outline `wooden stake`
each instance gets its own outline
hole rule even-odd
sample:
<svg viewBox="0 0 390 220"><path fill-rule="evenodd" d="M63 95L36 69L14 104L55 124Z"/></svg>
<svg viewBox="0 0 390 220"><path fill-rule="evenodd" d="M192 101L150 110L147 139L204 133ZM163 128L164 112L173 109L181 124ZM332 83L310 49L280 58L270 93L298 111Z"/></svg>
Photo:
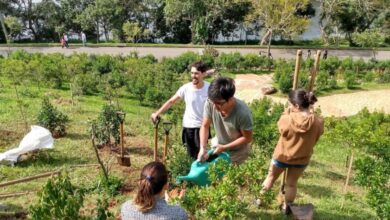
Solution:
<svg viewBox="0 0 390 220"><path fill-rule="evenodd" d="M312 91L313 90L316 77L317 74L319 70L319 66L321 54L321 51L319 50L317 50L315 61L314 67L312 71L311 70L311 75L309 84L308 91Z"/></svg>
<svg viewBox="0 0 390 220"><path fill-rule="evenodd" d="M299 76L300 66L302 58L302 52L301 50L297 50L296 61L294 75L293 88L292 88L293 90L297 89Z"/></svg>
<svg viewBox="0 0 390 220"><path fill-rule="evenodd" d="M48 172L40 174L33 176L23 178L3 183L0 184L0 187L3 187L16 184L19 183L26 182L40 178L49 176L61 174L59 173L62 171L58 170L56 171Z"/></svg>
<svg viewBox="0 0 390 220"><path fill-rule="evenodd" d="M352 168L353 160L353 153L352 151L350 159L349 164L347 175L347 177L344 187L343 192L346 193L349 182L350 177Z"/></svg>
<svg viewBox="0 0 390 220"><path fill-rule="evenodd" d="M165 135L165 139L164 152L163 159L164 163L166 163L167 155L167 148L169 141L169 132L166 132Z"/></svg>

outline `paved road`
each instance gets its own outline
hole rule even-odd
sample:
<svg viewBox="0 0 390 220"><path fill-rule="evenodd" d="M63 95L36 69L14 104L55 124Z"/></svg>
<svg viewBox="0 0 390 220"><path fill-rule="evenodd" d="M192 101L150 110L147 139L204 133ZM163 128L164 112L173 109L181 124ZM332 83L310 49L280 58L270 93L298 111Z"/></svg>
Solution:
<svg viewBox="0 0 390 220"><path fill-rule="evenodd" d="M164 57L174 57L188 51L192 51L198 53L202 53L203 48L174 48L152 47L76 47L67 49L63 49L59 47L24 47L23 49L29 52L36 53L34 52L49 53L62 53L68 55L75 53L100 54L121 55L119 54L126 55L136 50L140 56L151 54L160 59ZM372 52L369 50L328 50L328 56L337 56L341 58L352 57L355 59L362 58L366 60L372 58ZM272 49L271 51L273 58L280 58L291 59L295 58L296 53L296 49ZM267 49L239 48L217 48L218 51L226 53L235 52L239 52L242 54L253 53L258 54L260 50L265 53ZM379 51L377 55L377 59L382 60L390 59L390 51ZM0 54L6 56L9 52L22 48L14 47L9 48L5 47L0 47ZM307 54L306 48L303 52L303 57L306 58ZM316 51L312 50L312 55L313 57Z"/></svg>

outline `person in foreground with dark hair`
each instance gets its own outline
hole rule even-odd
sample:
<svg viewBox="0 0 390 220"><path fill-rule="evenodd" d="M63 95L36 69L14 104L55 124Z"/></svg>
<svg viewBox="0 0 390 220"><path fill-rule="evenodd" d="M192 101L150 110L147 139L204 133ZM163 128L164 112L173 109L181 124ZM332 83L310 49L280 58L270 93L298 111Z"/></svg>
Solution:
<svg viewBox="0 0 390 220"><path fill-rule="evenodd" d="M288 101L289 99L289 106L279 119L278 124L278 128L280 135L278 142L274 151L268 175L263 183L262 194L271 189L274 183L283 171L286 169L287 173L285 188L284 202L281 206L281 210L286 214L290 212L288 204L293 202L296 196L297 190L297 182L307 166L313 153L313 148L323 133L324 129L323 119L315 115L311 107L317 100L313 93L300 89L290 91Z"/></svg>
<svg viewBox="0 0 390 220"><path fill-rule="evenodd" d="M233 79L225 77L219 77L210 84L208 92L208 100L204 107L204 113L202 125L200 129L200 145L201 147L198 156L198 160L202 162L208 159L207 148L210 125L213 124L218 142L214 147L214 154L218 154L225 151L229 152L232 160L233 164L241 164L248 158L251 148L253 123L251 111L244 102L234 97L235 91L235 87Z"/></svg>
<svg viewBox="0 0 390 220"><path fill-rule="evenodd" d="M203 113L204 105L206 101L207 97L207 92L209 87L209 83L203 81L207 71L206 65L201 61L196 61L191 66L191 77L192 81L181 86L177 92L166 102L155 112L151 116L152 120L156 121L160 114L164 113L166 111L180 99L184 100L186 105L184 114L183 118L182 141L185 146L186 146L188 154L193 159L195 160L198 154L200 146L199 136L199 132L203 117Z"/></svg>
<svg viewBox="0 0 390 220"><path fill-rule="evenodd" d="M164 198L164 194L168 186L168 173L164 165L160 162L151 162L143 167L140 177L139 184L139 188L136 196L134 200L125 202L121 208L121 216L122 220L183 220L188 219L186 212L181 207L177 206L168 205Z"/></svg>

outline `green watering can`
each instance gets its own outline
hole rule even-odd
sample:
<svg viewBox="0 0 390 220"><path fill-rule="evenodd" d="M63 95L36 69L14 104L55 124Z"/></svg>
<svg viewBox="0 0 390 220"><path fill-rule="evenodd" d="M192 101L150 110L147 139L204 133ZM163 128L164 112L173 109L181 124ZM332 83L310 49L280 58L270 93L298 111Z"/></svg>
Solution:
<svg viewBox="0 0 390 220"><path fill-rule="evenodd" d="M209 180L207 171L210 165L215 163L220 160L226 160L230 165L231 161L229 153L223 152L218 155L217 154L213 154L214 150L213 149L208 151L209 157L210 158L203 163L197 160L192 163L190 171L188 175L186 176L177 176L176 179L178 182L185 181L189 181L194 183L200 186L206 186L211 184L210 180Z"/></svg>

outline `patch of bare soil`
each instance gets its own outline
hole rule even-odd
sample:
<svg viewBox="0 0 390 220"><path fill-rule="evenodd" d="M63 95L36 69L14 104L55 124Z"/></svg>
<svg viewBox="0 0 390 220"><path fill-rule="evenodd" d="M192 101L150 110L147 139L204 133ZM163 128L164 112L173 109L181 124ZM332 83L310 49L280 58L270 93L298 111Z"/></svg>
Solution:
<svg viewBox="0 0 390 220"><path fill-rule="evenodd" d="M390 115L390 98L385 98L390 96L390 89L386 89L384 90L362 91L353 93L330 95L332 96L319 97L315 107L320 107L323 117L333 116L340 117L353 115L357 113L366 106L369 111L382 111ZM237 89L236 96L242 100L247 102L251 102L256 99L260 99L264 97L261 91L262 88L272 86L272 75L268 74L261 75L249 74L240 74L242 75L237 75L235 80ZM272 96L267 96L276 102L285 104L288 99Z"/></svg>

